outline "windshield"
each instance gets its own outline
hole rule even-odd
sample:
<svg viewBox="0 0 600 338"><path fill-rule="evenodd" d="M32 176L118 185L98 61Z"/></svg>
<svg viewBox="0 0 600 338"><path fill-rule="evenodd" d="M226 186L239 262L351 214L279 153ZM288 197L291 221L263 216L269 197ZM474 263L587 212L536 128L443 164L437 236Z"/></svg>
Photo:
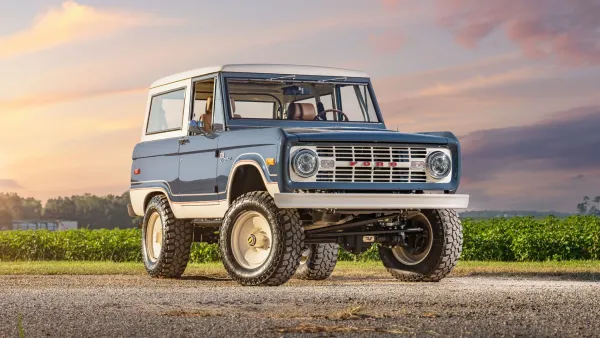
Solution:
<svg viewBox="0 0 600 338"><path fill-rule="evenodd" d="M379 122L371 96L368 84L346 83L337 78L339 82L329 81L297 81L285 79L227 79L228 90L231 100L232 114L231 119L257 119L288 120L333 122L368 122L375 123Z"/></svg>

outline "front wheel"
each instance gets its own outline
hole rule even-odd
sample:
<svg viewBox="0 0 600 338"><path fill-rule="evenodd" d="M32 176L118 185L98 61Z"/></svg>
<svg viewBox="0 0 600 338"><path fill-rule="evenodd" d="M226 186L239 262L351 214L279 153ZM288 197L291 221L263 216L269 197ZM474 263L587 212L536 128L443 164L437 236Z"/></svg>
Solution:
<svg viewBox="0 0 600 338"><path fill-rule="evenodd" d="M278 209L268 192L250 192L239 197L231 204L224 217L219 236L219 248L224 266L231 278L243 285L266 285L271 286L280 285L288 281L296 271L304 244L304 234L297 211L293 209Z"/></svg>
<svg viewBox="0 0 600 338"><path fill-rule="evenodd" d="M379 247L379 253L385 268L398 280L410 282L435 282L439 281L449 274L459 259L462 249L463 238L461 222L455 210L449 209L441 209L439 210L424 210L410 216L408 229L412 229L412 232L407 232L401 245L390 247Z"/></svg>

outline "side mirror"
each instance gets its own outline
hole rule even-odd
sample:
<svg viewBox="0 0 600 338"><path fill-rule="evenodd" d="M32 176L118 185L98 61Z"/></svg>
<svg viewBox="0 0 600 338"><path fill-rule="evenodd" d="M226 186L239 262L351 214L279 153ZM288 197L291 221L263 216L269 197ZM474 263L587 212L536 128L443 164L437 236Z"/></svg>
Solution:
<svg viewBox="0 0 600 338"><path fill-rule="evenodd" d="M204 129L204 123L205 122L201 121L190 120L188 128L188 130L190 133L199 134L206 134L205 130Z"/></svg>

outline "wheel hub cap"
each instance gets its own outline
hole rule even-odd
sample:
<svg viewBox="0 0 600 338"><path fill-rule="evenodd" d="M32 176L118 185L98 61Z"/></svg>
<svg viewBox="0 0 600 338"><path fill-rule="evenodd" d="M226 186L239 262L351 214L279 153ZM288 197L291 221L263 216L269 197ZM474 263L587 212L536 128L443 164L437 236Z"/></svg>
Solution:
<svg viewBox="0 0 600 338"><path fill-rule="evenodd" d="M268 221L259 212L249 211L239 215L234 224L232 229L231 244L233 255L238 264L247 269L253 269L262 265L270 256L271 250L272 233Z"/></svg>
<svg viewBox="0 0 600 338"><path fill-rule="evenodd" d="M391 249L393 254L402 264L409 265L416 265L424 261L428 256L431 250L433 242L433 233L431 224L425 215L420 213L412 217L413 223L423 230L422 233L413 233L406 236L413 236L407 239L407 246L397 246Z"/></svg>

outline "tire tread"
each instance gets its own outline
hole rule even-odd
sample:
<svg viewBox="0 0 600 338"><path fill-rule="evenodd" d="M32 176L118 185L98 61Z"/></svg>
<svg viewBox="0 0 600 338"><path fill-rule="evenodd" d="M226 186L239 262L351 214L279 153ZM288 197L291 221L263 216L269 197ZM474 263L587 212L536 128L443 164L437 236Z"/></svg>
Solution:
<svg viewBox="0 0 600 338"><path fill-rule="evenodd" d="M305 264L301 264L296 273L296 278L304 280L324 280L330 277L336 265L339 251L339 244L327 243L325 244L314 244L309 247L310 251L308 259Z"/></svg>
<svg viewBox="0 0 600 338"><path fill-rule="evenodd" d="M152 269L146 268L149 275L153 277L164 278L178 278L184 273L190 258L191 245L193 240L193 230L189 221L176 218L166 197L162 195L157 195L151 199L147 208L155 207L160 214L164 222L163 226L165 229L164 234L163 251L156 266Z"/></svg>
<svg viewBox="0 0 600 338"><path fill-rule="evenodd" d="M282 245L273 248L274 250L275 260L279 262L275 264L259 276L252 278L248 278L240 276L236 273L235 269L227 264L223 264L231 278L242 285L248 285L277 286L286 283L294 274L299 264L299 259L304 241L304 232L300 220L299 215L296 209L279 209L270 194L265 191L254 191L242 195L235 200L230 206L224 217L224 223L229 217L231 211L246 203L256 203L265 207L271 215L275 215L282 234ZM226 236L220 236L219 245L222 257L227 253L223 251L228 244Z"/></svg>
<svg viewBox="0 0 600 338"><path fill-rule="evenodd" d="M443 228L444 238L442 253L436 263L432 265L428 273L422 274L394 269L386 267L387 271L398 280L406 282L438 282L449 274L457 263L460 257L462 251L463 237L463 232L461 222L457 212L453 209L441 209L433 211L437 222L440 222Z"/></svg>

